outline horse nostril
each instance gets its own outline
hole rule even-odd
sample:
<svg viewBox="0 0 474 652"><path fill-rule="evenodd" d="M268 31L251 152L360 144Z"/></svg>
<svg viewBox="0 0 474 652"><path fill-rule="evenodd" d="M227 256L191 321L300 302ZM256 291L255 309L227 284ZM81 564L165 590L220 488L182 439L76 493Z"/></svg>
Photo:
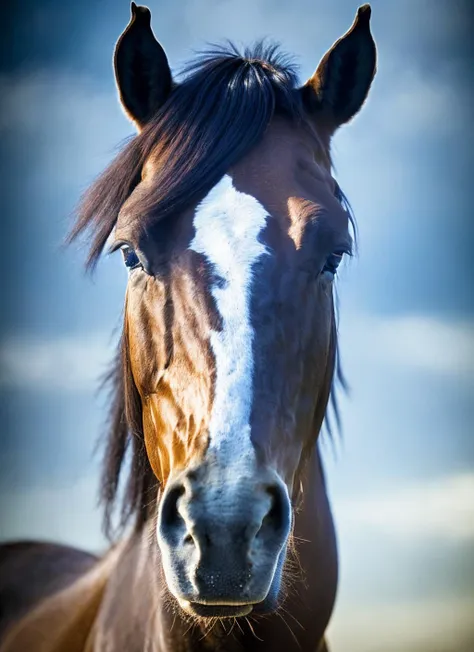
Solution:
<svg viewBox="0 0 474 652"><path fill-rule="evenodd" d="M282 488L278 485L271 485L265 489L271 497L271 507L263 519L259 532L257 533L257 537L264 536L270 534L277 534L288 529L289 525L289 502L287 497Z"/></svg>
<svg viewBox="0 0 474 652"><path fill-rule="evenodd" d="M170 532L179 528L180 524L185 524L178 510L178 502L181 496L185 493L185 489L183 485L178 485L174 487L164 495L161 513L161 527L164 532Z"/></svg>

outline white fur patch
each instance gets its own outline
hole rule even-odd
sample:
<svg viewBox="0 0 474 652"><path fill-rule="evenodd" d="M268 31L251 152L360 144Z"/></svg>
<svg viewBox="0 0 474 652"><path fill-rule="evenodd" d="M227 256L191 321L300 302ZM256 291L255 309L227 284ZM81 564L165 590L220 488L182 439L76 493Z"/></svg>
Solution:
<svg viewBox="0 0 474 652"><path fill-rule="evenodd" d="M222 332L211 332L211 343L216 365L216 379L215 394L210 424L210 436L209 449L214 451L228 463L254 456L249 424L252 401L253 372L254 366L252 343L253 331L250 320L250 309L252 274L253 265L267 250L257 238L266 224L268 213L253 196L237 191L234 187L230 176L225 175L198 206L194 218L195 236L190 246L194 251L204 255L222 281L211 289L223 325Z"/></svg>

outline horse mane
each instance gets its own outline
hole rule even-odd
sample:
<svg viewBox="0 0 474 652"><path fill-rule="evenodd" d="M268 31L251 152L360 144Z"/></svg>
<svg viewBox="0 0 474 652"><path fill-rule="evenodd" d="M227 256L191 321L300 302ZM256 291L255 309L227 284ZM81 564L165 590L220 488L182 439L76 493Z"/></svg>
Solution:
<svg viewBox="0 0 474 652"><path fill-rule="evenodd" d="M178 215L187 207L205 196L226 172L258 143L274 115L278 114L307 123L298 90L295 68L288 56L280 52L276 45L259 42L252 48L246 49L242 55L232 43L225 46L214 46L186 65L180 75L184 80L175 85L165 103L139 134L132 138L124 148L82 197L77 213L77 218L69 237L69 243L86 232L92 237L87 266L92 269L99 259L106 242L116 223L120 209L140 181L143 165L152 152L159 162L156 181L153 189L140 199L136 211L141 219L156 222L173 214Z"/></svg>
<svg viewBox="0 0 474 652"><path fill-rule="evenodd" d="M226 172L258 143L275 115L282 115L309 128L316 138L302 106L294 63L276 45L259 42L241 54L231 42L200 54L179 73L183 80L174 86L167 101L139 134L133 137L82 197L68 241L72 242L81 236L89 235L90 247L86 265L90 269L94 268L117 221L120 209L140 181L143 165L152 153L160 163L155 185L134 208L146 228L179 213L205 196ZM112 399L108 422L109 432L105 448L101 486L101 501L104 507L104 530L110 538L121 531L134 515L137 528L147 519L157 494L158 482L152 471L146 452L141 416L141 401L131 373L127 334L124 328L114 364L106 380L111 388ZM120 491L120 481L130 447L131 451L131 466L124 491ZM119 505L119 522L113 527L115 508Z"/></svg>

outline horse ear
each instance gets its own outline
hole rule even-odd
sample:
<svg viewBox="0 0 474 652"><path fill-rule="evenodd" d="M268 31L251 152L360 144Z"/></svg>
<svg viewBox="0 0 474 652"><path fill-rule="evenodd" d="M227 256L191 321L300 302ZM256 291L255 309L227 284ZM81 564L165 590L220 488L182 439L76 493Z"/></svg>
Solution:
<svg viewBox="0 0 474 652"><path fill-rule="evenodd" d="M115 76L121 103L127 114L139 129L143 128L167 99L172 86L172 76L166 55L160 43L156 40L151 27L151 12L147 7L138 6L132 1L131 7L132 16L130 22L116 44L114 55Z"/></svg>
<svg viewBox="0 0 474 652"><path fill-rule="evenodd" d="M366 4L359 8L353 24L347 33L340 38L324 56L313 75L301 89L305 106L309 113L315 115L322 124L331 134L341 125L347 122L359 111L367 96L376 71L376 47L370 29L371 6Z"/></svg>

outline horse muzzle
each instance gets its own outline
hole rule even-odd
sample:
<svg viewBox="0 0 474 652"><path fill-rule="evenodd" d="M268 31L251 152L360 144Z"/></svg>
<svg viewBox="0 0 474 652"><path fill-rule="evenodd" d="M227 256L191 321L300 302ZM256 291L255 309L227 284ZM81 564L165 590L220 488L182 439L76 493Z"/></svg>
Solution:
<svg viewBox="0 0 474 652"><path fill-rule="evenodd" d="M252 478L244 477L228 469L216 471L210 465L204 465L183 473L168 484L160 502L158 518L158 539L164 571L169 590L186 612L202 617L227 617L246 616L254 610L262 611L262 605L272 603L279 590L280 579L291 523L291 507L286 486L273 471L256 472Z"/></svg>

